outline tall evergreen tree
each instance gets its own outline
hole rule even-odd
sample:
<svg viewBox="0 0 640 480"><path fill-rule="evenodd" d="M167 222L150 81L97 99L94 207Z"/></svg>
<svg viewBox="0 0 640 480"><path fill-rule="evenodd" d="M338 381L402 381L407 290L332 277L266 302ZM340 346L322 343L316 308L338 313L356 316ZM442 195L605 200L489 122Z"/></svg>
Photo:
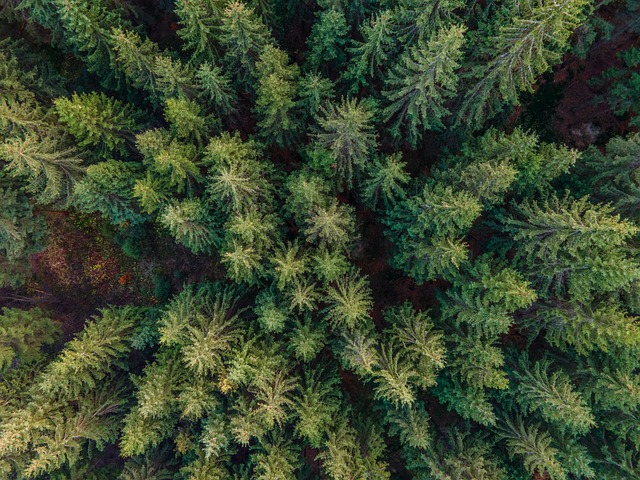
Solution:
<svg viewBox="0 0 640 480"><path fill-rule="evenodd" d="M21 178L25 178L27 182L26 191L35 198L39 204L50 204L63 197L68 197L76 180L80 177L84 170L83 161L76 149L65 145L58 137L52 135L43 138L28 134L24 137L13 137L0 144L0 158L7 162L6 168L10 175Z"/></svg>
<svg viewBox="0 0 640 480"><path fill-rule="evenodd" d="M448 29L439 31L424 44L410 49L401 58L398 65L390 74L387 80L387 90L383 93L390 103L383 112L386 121L395 118L391 128L392 134L398 138L401 134L401 126L407 124L408 141L415 146L424 130L431 129L439 129L443 127L442 118L450 113L444 105L444 101L456 95L458 78L455 72L460 65L465 28L461 26L453 26Z"/></svg>
<svg viewBox="0 0 640 480"><path fill-rule="evenodd" d="M318 120L320 131L315 136L316 141L331 152L335 160L335 167L338 185L345 181L348 188L353 185L354 177L361 175L361 171L365 169L371 154L376 145L376 139L371 122L373 115L365 103L359 102L355 99L344 100L339 104L329 103L321 109L322 115Z"/></svg>
<svg viewBox="0 0 640 480"><path fill-rule="evenodd" d="M74 93L71 99L59 98L55 100L56 112L70 133L77 138L79 147L97 147L96 153L98 157L108 159L115 153L125 156L127 143L131 146L133 139L133 133L138 129L136 120L141 114L135 111L130 105L126 105L116 99L110 98L103 94L94 93L78 95Z"/></svg>
<svg viewBox="0 0 640 480"><path fill-rule="evenodd" d="M519 3L508 15L510 21L494 26L497 30L496 35L488 35L489 42L485 48L478 48L479 52L488 51L491 56L489 62L475 65L472 74L474 82L466 93L458 114L458 122L466 122L477 128L488 118L494 115L503 104L519 104L518 94L522 91L531 91L537 77L543 73L560 60L563 53L568 49L570 36L583 20L583 13L588 3L584 0L570 0L560 1L552 0L528 4Z"/></svg>

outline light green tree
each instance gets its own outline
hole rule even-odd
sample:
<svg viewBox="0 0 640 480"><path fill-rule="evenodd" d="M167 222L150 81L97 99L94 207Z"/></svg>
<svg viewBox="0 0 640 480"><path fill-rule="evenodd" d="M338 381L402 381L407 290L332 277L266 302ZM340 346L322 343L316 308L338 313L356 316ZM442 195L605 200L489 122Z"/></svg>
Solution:
<svg viewBox="0 0 640 480"><path fill-rule="evenodd" d="M211 223L210 215L203 203L199 199L193 198L167 205L159 216L159 222L167 228L178 243L185 245L195 253L205 253L210 252L212 246L219 243L216 234L215 228Z"/></svg>
<svg viewBox="0 0 640 480"><path fill-rule="evenodd" d="M361 176L362 170L366 168L373 150L376 146L376 137L373 131L372 119L373 115L365 103L359 102L355 99L342 100L341 104L328 103L321 111L322 115L318 120L320 132L313 136L318 144L330 151L335 159L338 186L344 181L349 189L356 175Z"/></svg>
<svg viewBox="0 0 640 480"><path fill-rule="evenodd" d="M136 121L140 115L131 105L127 105L116 99L107 97L104 93L93 93L87 94L73 94L71 98L59 98L55 100L55 109L60 120L65 124L66 128L78 141L78 147L97 147L96 153L99 157L107 159L114 154L125 155L127 151L126 147L132 145L134 132L139 129Z"/></svg>

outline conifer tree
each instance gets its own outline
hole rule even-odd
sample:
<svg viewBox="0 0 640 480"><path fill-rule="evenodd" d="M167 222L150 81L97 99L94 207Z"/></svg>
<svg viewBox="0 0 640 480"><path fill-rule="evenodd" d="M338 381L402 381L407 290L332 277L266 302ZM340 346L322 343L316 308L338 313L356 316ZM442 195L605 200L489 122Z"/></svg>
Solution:
<svg viewBox="0 0 640 480"><path fill-rule="evenodd" d="M611 202L615 211L637 220L637 207L640 200L640 167L637 161L640 150L640 134L635 134L625 138L615 137L608 142L605 155L601 153L594 147L590 147L585 153L579 167L584 175L589 174L588 179L590 183L596 191L599 198L607 202Z"/></svg>
<svg viewBox="0 0 640 480"><path fill-rule="evenodd" d="M397 249L392 260L394 266L402 268L419 281L431 279L436 273L447 277L454 273L467 258L466 249L463 242L457 238L465 234L482 211L482 207L478 198L464 190L454 190L451 186L429 183L424 186L422 194L407 198L393 207L386 222L389 227L388 235L393 238Z"/></svg>
<svg viewBox="0 0 640 480"><path fill-rule="evenodd" d="M405 197L404 185L408 183L410 178L405 169L406 163L401 161L401 154L398 153L375 159L371 169L368 173L368 178L363 183L362 195L364 200L367 205L374 209L379 205L380 201L388 208Z"/></svg>
<svg viewBox="0 0 640 480"><path fill-rule="evenodd" d="M168 228L175 240L191 249L195 253L205 253L210 251L212 245L218 243L215 230L211 223L207 209L200 200L194 198L192 199L187 199L166 206L159 218L160 223Z"/></svg>
<svg viewBox="0 0 640 480"><path fill-rule="evenodd" d="M296 433L308 441L312 447L317 448L321 447L325 438L331 427L334 419L340 408L340 396L336 388L338 379L334 372L328 373L319 368L312 370L305 370L303 380L299 386L295 402L295 410L297 418L296 425Z"/></svg>
<svg viewBox="0 0 640 480"><path fill-rule="evenodd" d="M29 16L36 22L47 28L53 29L55 37L60 40L75 53L80 54L88 65L90 71L99 73L106 79L113 78L114 53L112 47L110 29L116 25L126 27L128 22L120 8L114 8L100 1L89 4L85 2L74 0L65 2L61 1L45 2L34 0L21 3L20 8L29 12Z"/></svg>
<svg viewBox="0 0 640 480"><path fill-rule="evenodd" d="M15 190L7 188L0 188L0 199L3 207L0 213L0 254L4 264L0 276L0 280L3 285L10 284L20 284L24 282L29 270L26 266L30 256L44 248L45 223L42 217L33 214L32 207L24 195Z"/></svg>
<svg viewBox="0 0 640 480"><path fill-rule="evenodd" d="M297 242L280 249L273 257L274 269L274 276L276 280L276 284L278 289L282 290L289 285L303 278L308 271L308 258L304 253L300 254L300 248Z"/></svg>
<svg viewBox="0 0 640 480"><path fill-rule="evenodd" d="M304 233L308 242L312 242L318 244L321 248L326 247L330 249L346 249L352 241L352 233L354 230L354 225L353 210L348 205L340 204L334 200L328 207L318 206L313 208L307 220L304 229Z"/></svg>
<svg viewBox="0 0 640 480"><path fill-rule="evenodd" d="M209 127L209 119L204 116L199 105L194 101L182 98L171 98L166 100L165 105L164 114L165 118L170 125L172 134L179 139L187 140L197 144L201 145L207 135Z"/></svg>
<svg viewBox="0 0 640 480"><path fill-rule="evenodd" d="M453 24L461 23L459 13L464 7L464 3L459 0L448 0L441 2L437 2L430 0L399 0L398 7L394 12L394 22L398 25L395 29L394 34L400 39L410 45L423 41L435 31L440 28L447 27Z"/></svg>
<svg viewBox="0 0 640 480"><path fill-rule="evenodd" d="M65 146L63 142L53 135L41 137L29 133L25 137L13 137L0 144L0 158L7 162L6 169L10 175L27 179L26 191L35 198L39 204L50 204L63 197L69 197L74 183L85 170L82 165L83 161L76 148Z"/></svg>
<svg viewBox="0 0 640 480"><path fill-rule="evenodd" d="M543 73L560 60L562 55L568 49L570 36L581 23L587 2L583 0L567 0L561 1L552 0L531 4L518 4L519 9L514 9L509 23L495 26L497 33L489 37L490 41L486 48L491 54L491 60L487 63L476 65L472 74L475 82L467 92L458 114L458 122L465 121L475 128L479 127L485 119L490 118L504 104L519 104L518 94L522 91L530 91L538 76Z"/></svg>
<svg viewBox="0 0 640 480"><path fill-rule="evenodd" d="M348 329L352 329L362 322L366 322L370 317L370 311L373 305L370 289L366 278L352 274L337 279L334 285L329 286L327 293L327 300L329 305L326 311L327 318L331 323L334 328L345 327Z"/></svg>
<svg viewBox="0 0 640 480"><path fill-rule="evenodd" d="M285 440L283 436L274 438L270 436L261 442L256 452L252 453L251 458L255 463L255 476L256 480L266 480L289 479L296 478L294 474L297 470L299 462L296 450L290 440Z"/></svg>
<svg viewBox="0 0 640 480"><path fill-rule="evenodd" d="M113 48L116 53L116 65L128 81L133 87L145 90L149 93L150 99L156 104L160 104L162 100L173 97L194 98L198 92L193 72L179 61L160 51L159 46L148 39L141 38L139 34L131 30L124 30L118 27L112 29L111 34Z"/></svg>
<svg viewBox="0 0 640 480"><path fill-rule="evenodd" d="M302 224L309 215L312 209L317 206L323 206L329 203L329 198L330 187L328 183L325 179L318 175L303 170L290 173L287 179L286 184L288 192L285 203L285 209L287 213L294 217L297 223Z"/></svg>
<svg viewBox="0 0 640 480"><path fill-rule="evenodd" d="M579 396L566 374L559 369L549 374L550 361L541 360L531 365L525 357L521 357L519 363L520 369L514 372L514 377L518 382L517 393L515 397L518 404L522 406L525 411L539 411L541 415L547 422L557 425L559 429L565 429L574 434L583 434L589 431L595 424L594 416L589 410L584 399Z"/></svg>
<svg viewBox="0 0 640 480"><path fill-rule="evenodd" d="M307 123L313 123L322 105L334 98L334 84L327 78L317 73L311 72L303 75L298 78L298 84L296 89L298 96L297 105L300 111L300 116L307 119Z"/></svg>
<svg viewBox="0 0 640 480"><path fill-rule="evenodd" d="M273 291L265 290L260 294L256 300L256 305L254 312L256 313L259 324L268 332L282 332L290 314L290 310L286 307L280 298Z"/></svg>
<svg viewBox="0 0 640 480"><path fill-rule="evenodd" d="M200 98L203 98L215 108L217 112L223 115L229 115L233 113L237 105L237 96L227 72L215 64L207 62L203 62L199 67L195 73L197 84L201 91Z"/></svg>
<svg viewBox="0 0 640 480"><path fill-rule="evenodd" d="M427 388L436 383L436 373L446 365L446 353L443 341L443 333L433 330L434 326L426 312L420 312L413 309L408 301L400 306L388 308L383 313L385 319L391 326L388 336L404 348L412 366L417 374L413 381L422 388Z"/></svg>
<svg viewBox="0 0 640 480"><path fill-rule="evenodd" d="M387 410L384 421L389 425L389 433L393 435L398 435L402 444L410 448L421 449L426 449L430 447L432 442L432 436L429 416L421 402L417 402L414 406L397 409L393 408Z"/></svg>
<svg viewBox="0 0 640 480"><path fill-rule="evenodd" d="M510 456L520 456L528 473L533 475L535 471L547 473L552 480L563 480L567 474L558 460L558 450L551 445L551 438L548 433L541 431L540 427L534 424L524 425L522 418L518 416L514 419L508 418L504 419L498 428L498 436L505 440Z"/></svg>
<svg viewBox="0 0 640 480"><path fill-rule="evenodd" d="M544 329L545 337L550 344L564 349L570 346L582 355L597 349L607 352L616 348L635 347L640 341L640 331L637 318L630 315L622 309L621 305L612 302L601 304L595 303L591 305L574 302L567 302L557 300L539 306L533 317L523 320L523 324L537 333Z"/></svg>
<svg viewBox="0 0 640 480"><path fill-rule="evenodd" d="M261 128L260 134L269 141L285 146L298 125L292 115L292 111L295 105L296 85L298 70L295 65L288 65L289 61L286 53L278 48L269 45L263 49L259 61L256 65L256 73L258 80L256 91L256 110L260 119L257 125Z"/></svg>
<svg viewBox="0 0 640 480"><path fill-rule="evenodd" d="M393 31L395 26L393 13L389 10L385 10L380 13L374 15L359 27L364 41L354 41L349 51L352 56L345 78L352 82L351 93L356 93L358 86L367 84L369 80L382 70L390 55L398 47L394 47Z"/></svg>
<svg viewBox="0 0 640 480"><path fill-rule="evenodd" d="M275 244L280 241L279 220L273 213L264 213L258 210L249 210L232 214L229 220L225 226L228 241L237 240L246 245L250 245L258 251L265 252L272 250Z"/></svg>
<svg viewBox="0 0 640 480"><path fill-rule="evenodd" d="M223 59L230 71L236 72L236 79L242 87L247 87L256 74L256 64L261 55L263 48L272 43L268 29L262 21L251 8L237 1L228 4L224 10L221 23L219 40L225 51Z"/></svg>
<svg viewBox="0 0 640 480"><path fill-rule="evenodd" d="M539 202L527 202L518 206L517 211L523 219L512 218L506 220L507 229L512 232L514 239L521 243L523 252L530 258L556 258L561 251L575 256L596 249L616 247L624 244L629 238L637 233L638 229L630 222L622 219L617 215L612 215L612 208L606 205L591 204L586 196L575 201L568 197L560 198L554 196Z"/></svg>
<svg viewBox="0 0 640 480"><path fill-rule="evenodd" d="M164 130L157 129L147 131L136 136L136 145L139 151L143 154L145 162L161 175L165 176L167 183L179 193L192 186L195 181L200 180L199 162L197 158L197 149L193 144L182 142L172 137Z"/></svg>
<svg viewBox="0 0 640 480"><path fill-rule="evenodd" d="M422 131L429 129L439 129L443 127L442 118L450 113L444 105L445 101L455 95L458 81L455 71L460 65L465 28L460 26L453 26L446 30L440 30L423 45L411 48L401 59L397 67L391 72L387 81L388 89L383 93L391 103L383 112L386 122L395 117L391 131L394 136L399 137L401 125L408 124L406 129L410 143L415 145Z"/></svg>
<svg viewBox="0 0 640 480"><path fill-rule="evenodd" d="M344 100L339 104L329 103L326 107L321 108L322 116L318 120L321 131L314 136L319 145L329 150L335 159L338 185L345 181L349 189L356 175L360 176L360 172L367 166L371 152L376 147L376 138L371 126L372 113L365 103L352 99Z"/></svg>
<svg viewBox="0 0 640 480"><path fill-rule="evenodd" d="M136 119L140 114L129 105L122 104L119 100L95 93L78 95L74 93L71 99L59 98L55 100L56 113L69 131L78 141L78 147L97 147L96 153L98 157L108 159L115 153L125 156L127 143L131 145L133 138L133 133L138 129Z"/></svg>
<svg viewBox="0 0 640 480"><path fill-rule="evenodd" d="M315 274L320 280L326 284L332 282L342 275L347 273L350 267L350 266L344 254L338 250L330 250L326 248L322 248L312 257L313 265L313 270Z"/></svg>
<svg viewBox="0 0 640 480"><path fill-rule="evenodd" d="M434 478L453 478L481 480L500 480L505 478L505 471L491 452L491 443L479 435L460 430L455 427L436 443L434 449L421 454L414 461L413 468L420 467L426 468Z"/></svg>
<svg viewBox="0 0 640 480"><path fill-rule="evenodd" d="M324 346L327 340L324 325L312 321L310 315L305 315L302 320L296 319L292 328L289 339L292 352L295 358L304 362L308 362L314 359Z"/></svg>
<svg viewBox="0 0 640 480"><path fill-rule="evenodd" d="M5 308L0 313L0 371L6 372L10 369L35 362L43 358L42 346L53 343L60 330L59 325L51 320L45 311L39 308L34 308L27 310L22 310L14 308Z"/></svg>
<svg viewBox="0 0 640 480"><path fill-rule="evenodd" d="M86 176L80 181L75 184L73 192L73 204L83 211L92 212L98 212L115 224L121 224L130 223L135 224L143 222L145 218L135 207L133 197L133 189L139 170L139 165L132 162L119 162L112 159L89 166L86 171Z"/></svg>
<svg viewBox="0 0 640 480"><path fill-rule="evenodd" d="M171 192L169 182L164 178L155 176L151 171L147 171L146 178L137 179L133 187L132 194L136 199L140 205L142 211L147 214L152 214L162 208L169 201Z"/></svg>
<svg viewBox="0 0 640 480"><path fill-rule="evenodd" d="M253 247L244 245L240 242L236 241L229 243L222 252L222 263L227 267L227 275L236 282L243 282L251 285L257 283L259 278L263 276L264 272L264 264L260 252Z"/></svg>
<svg viewBox="0 0 640 480"><path fill-rule="evenodd" d="M89 323L78 337L68 343L58 358L48 366L47 370L39 381L39 389L48 394L56 393L63 396L76 396L83 392L91 391L110 374L113 363L130 350L129 340L133 328L140 319L138 311L133 307L102 309L100 317L94 317L93 321Z"/></svg>
<svg viewBox="0 0 640 480"><path fill-rule="evenodd" d="M310 70L318 70L322 66L330 62L337 67L342 66L346 59L346 50L348 27L344 13L340 10L336 8L330 7L319 12L317 21L313 25L312 30L307 42L309 53L307 60Z"/></svg>
<svg viewBox="0 0 640 480"><path fill-rule="evenodd" d="M269 165L259 160L260 153L254 141L243 142L237 134L233 137L226 133L211 140L204 161L211 166L209 170L207 192L211 200L223 210L229 212L239 212L253 207L260 206L265 209L271 204L273 185L268 181L271 170Z"/></svg>
<svg viewBox="0 0 640 480"><path fill-rule="evenodd" d="M217 19L221 18L223 11L223 2L219 2L215 0L178 0L176 3L175 14L179 17L182 28L178 29L177 34L184 41L183 48L192 54L192 60L197 64L206 61L212 61L218 57L219 49L215 42L215 37L220 23Z"/></svg>

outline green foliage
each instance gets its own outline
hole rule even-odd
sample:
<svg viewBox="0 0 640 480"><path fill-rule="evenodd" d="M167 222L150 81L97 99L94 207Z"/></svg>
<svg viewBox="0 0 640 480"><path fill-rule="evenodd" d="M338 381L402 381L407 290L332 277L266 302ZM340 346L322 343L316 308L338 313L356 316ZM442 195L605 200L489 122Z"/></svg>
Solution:
<svg viewBox="0 0 640 480"><path fill-rule="evenodd" d="M166 178L169 187L173 187L180 193L195 180L200 180L200 173L196 147L190 143L185 143L171 137L165 130L156 129L147 131L136 136L136 144L139 151L143 154L145 162L155 171ZM161 180L155 179L156 183Z"/></svg>
<svg viewBox="0 0 640 480"><path fill-rule="evenodd" d="M172 134L179 139L191 140L200 145L207 135L208 126L208 119L203 116L200 106L196 102L182 98L178 99L174 98L166 99L164 113L165 118L170 125Z"/></svg>
<svg viewBox="0 0 640 480"><path fill-rule="evenodd" d="M258 83L256 89L256 110L260 119L258 123L261 135L268 140L283 146L289 143L289 139L298 125L292 114L292 110L295 106L296 82L298 74L298 69L296 65L288 65L288 58L285 52L275 47L268 45L263 49L259 61L256 65L256 74L258 78Z"/></svg>
<svg viewBox="0 0 640 480"><path fill-rule="evenodd" d="M215 0L180 0L176 1L175 14L179 17L182 28L178 29L177 33L183 42L183 48L192 54L192 59L197 63L201 63L198 61L210 61L217 57L218 49L214 41L216 30L218 26L216 19L221 17L223 10L222 3Z"/></svg>
<svg viewBox="0 0 640 480"><path fill-rule="evenodd" d="M202 202L197 199L186 199L180 202L168 205L162 212L159 218L160 223L166 227L177 242L189 247L195 254L209 252L212 245L218 243L217 241L215 228L212 224L209 214Z"/></svg>
<svg viewBox="0 0 640 480"><path fill-rule="evenodd" d="M442 333L433 330L434 326L427 313L414 310L408 301L400 306L388 308L384 312L384 318L391 325L390 336L400 344L406 352L408 359L417 373L419 378L416 383L424 388L430 387L436 383L436 373L445 366L446 356Z"/></svg>
<svg viewBox="0 0 640 480"><path fill-rule="evenodd" d="M640 134L635 134L625 138L615 137L608 142L605 155L594 147L589 148L584 154L582 161L578 166L586 175L591 187L598 198L611 203L615 211L637 220L637 208L640 197L640 167L637 163L637 158L640 153Z"/></svg>
<svg viewBox="0 0 640 480"><path fill-rule="evenodd" d="M236 94L232 87L230 79L225 71L218 66L205 62L198 69L195 74L199 86L202 92L201 97L205 99L216 108L218 113L228 115L234 111L237 101Z"/></svg>
<svg viewBox="0 0 640 480"><path fill-rule="evenodd" d="M419 281L429 280L438 274L448 278L462 265L467 258L466 248L462 242L455 238L464 234L480 214L482 209L479 199L465 190L455 190L449 186L426 184L421 195L409 197L395 205L391 210L387 222L389 227L388 235L394 238L394 242L398 248L392 260L392 265L403 268Z"/></svg>
<svg viewBox="0 0 640 480"><path fill-rule="evenodd" d="M219 40L221 45L225 50L223 59L229 71L234 72L236 80L243 86L247 86L256 73L256 64L261 55L264 48L272 42L268 29L262 21L249 6L237 1L228 4L224 9L221 21Z"/></svg>
<svg viewBox="0 0 640 480"><path fill-rule="evenodd" d="M0 189L0 197L3 208L0 214L0 254L10 262L19 262L26 259L43 248L43 239L45 231L45 224L42 217L34 216L31 206L26 198L15 190L7 189Z"/></svg>
<svg viewBox="0 0 640 480"><path fill-rule="evenodd" d="M130 105L126 105L116 99L110 98L103 94L92 93L78 95L74 93L71 99L59 98L55 100L56 113L67 129L78 141L78 147L96 147L96 156L106 159L110 158L114 153L124 156L127 152L126 148L127 142L131 144L133 133L138 129L136 119L140 114L133 109Z"/></svg>
<svg viewBox="0 0 640 480"><path fill-rule="evenodd" d="M598 83L614 80L609 87L605 97L615 115L631 117L630 125L637 127L640 126L640 74L636 71L640 62L640 49L636 48L631 48L619 53L617 56L623 60L625 68L612 68L606 71Z"/></svg>
<svg viewBox="0 0 640 480"><path fill-rule="evenodd" d="M80 181L75 184L73 192L73 204L82 211L91 212L98 212L115 224L124 224L128 223L135 224L143 222L145 217L135 209L133 198L133 189L139 169L139 165L132 162L122 162L114 160L109 160L89 166L86 171L86 176Z"/></svg>
<svg viewBox="0 0 640 480"><path fill-rule="evenodd" d="M148 91L151 100L157 105L167 98L176 97L184 97L191 98L197 94L193 72L179 61L166 54L162 53L157 45L148 39L141 38L139 34L132 30L125 30L118 27L112 29L110 36L115 54L117 67L133 87Z"/></svg>
<svg viewBox="0 0 640 480"><path fill-rule="evenodd" d="M273 185L268 181L268 176L271 172L269 166L259 159L260 155L257 144L252 141L243 142L238 135L232 136L225 132L221 136L211 139L206 151L205 162L212 166L209 170L207 190L210 200L220 208L229 212L242 212L258 205L266 208L271 202Z"/></svg>
<svg viewBox="0 0 640 480"><path fill-rule="evenodd" d="M395 154L384 157L384 159L376 158L371 168L368 172L368 178L363 183L362 195L364 200L367 205L374 209L378 206L381 200L387 209L405 197L404 185L408 183L410 178L405 169L406 163L401 161L401 154Z"/></svg>
<svg viewBox="0 0 640 480"><path fill-rule="evenodd" d="M274 293L268 290L264 290L256 300L256 306L254 310L257 316L258 321L263 328L268 332L280 332L283 330L289 315L288 309L284 307L282 303Z"/></svg>
<svg viewBox="0 0 640 480"><path fill-rule="evenodd" d="M523 220L513 218L507 219L506 224L514 239L519 242L530 261L536 258L556 258L561 251L570 255L578 255L592 250L619 246L639 231L630 221L621 220L619 215L612 215L612 209L606 205L591 204L587 196L574 201L568 197L560 198L554 196L539 202L527 202L517 206L517 212Z"/></svg>
<svg viewBox="0 0 640 480"><path fill-rule="evenodd" d="M139 321L139 314L133 306L119 309L114 308L102 310L100 317L95 317L93 321L87 324L81 334L76 338L68 343L58 358L50 364L40 381L39 387L43 392L71 396L87 389L93 389L110 374L111 365L129 351L129 337L135 324Z"/></svg>
<svg viewBox="0 0 640 480"><path fill-rule="evenodd" d="M361 323L366 322L370 319L370 311L373 305L371 293L367 280L354 274L337 278L334 284L330 285L327 290L327 300L329 305L326 311L326 316L333 328L344 327L348 329L352 329Z"/></svg>
<svg viewBox="0 0 640 480"><path fill-rule="evenodd" d="M374 15L359 27L364 41L353 41L353 46L348 50L352 57L345 77L353 82L351 88L354 94L360 84L367 85L367 79L373 78L385 65L389 58L390 54L394 49L393 31L395 26L393 13L388 9L380 13Z"/></svg>
<svg viewBox="0 0 640 480"><path fill-rule="evenodd" d="M318 19L314 24L310 35L307 42L309 53L307 62L311 70L316 70L322 65L326 65L326 62L330 62L338 67L344 64L346 57L346 50L348 27L344 14L339 10L335 8L329 8L318 13Z"/></svg>
<svg viewBox="0 0 640 480"><path fill-rule="evenodd" d="M334 200L329 206L315 206L310 213L304 228L304 232L307 241L317 244L320 248L327 247L333 250L340 249L347 249L353 238L354 224L354 210L347 205L341 204Z"/></svg>
<svg viewBox="0 0 640 480"><path fill-rule="evenodd" d="M321 131L314 136L318 144L330 151L334 158L338 186L345 182L348 188L352 186L354 177L361 176L361 171L366 168L370 155L376 144L376 138L371 123L373 115L369 108L366 104L355 99L343 100L340 104L328 103L321 111L322 115L318 120Z"/></svg>
<svg viewBox="0 0 640 480"><path fill-rule="evenodd" d="M295 409L298 419L296 423L296 434L309 441L310 445L315 448L320 448L334 423L335 416L339 413L340 405L340 399L337 389L338 379L335 374L328 375L320 369L305 371L303 383L299 386L299 392L295 402Z"/></svg>
<svg viewBox="0 0 640 480"><path fill-rule="evenodd" d="M579 303L559 302L541 306L536 312L535 316L525 321L526 326L537 330L544 328L545 332L545 337L550 344L564 349L570 346L581 354L586 354L591 351L598 349L607 352L613 350L617 347L630 347L634 348L640 343L640 331L637 318L630 316L617 304L600 304L586 305Z"/></svg>
<svg viewBox="0 0 640 480"><path fill-rule="evenodd" d="M550 374L548 373L550 362L542 360L530 365L527 359L523 357L520 360L520 370L514 371L514 377L518 382L516 401L526 411L539 411L542 417L548 422L557 425L560 429L565 429L574 434L583 434L589 431L595 424L593 415L589 410L584 399L580 397L564 372L557 370Z"/></svg>
<svg viewBox="0 0 640 480"><path fill-rule="evenodd" d="M511 456L521 456L528 473L533 475L536 470L539 472L546 472L552 480L558 479L559 480L566 478L566 473L559 461L557 457L558 453L557 449L551 446L551 439L547 432L541 431L538 425L524 426L521 416L514 419L506 418L498 428L498 436L506 441L507 448Z"/></svg>
<svg viewBox="0 0 640 480"><path fill-rule="evenodd" d="M41 204L50 204L61 198L69 196L75 182L84 171L82 159L75 148L66 146L57 136L51 135L42 138L32 134L28 134L23 137L13 137L0 144L0 158L7 162L6 169L11 176L25 179L27 183L25 190Z"/></svg>
<svg viewBox="0 0 640 480"><path fill-rule="evenodd" d="M328 79L317 73L312 72L299 77L297 86L298 100L297 105L301 111L302 115L307 116L310 122L315 118L322 105L334 97L334 84Z"/></svg>
<svg viewBox="0 0 640 480"><path fill-rule="evenodd" d="M583 20L583 13L588 3L584 0L565 0L560 2L552 1L545 1L534 4L526 4L519 3L503 24L494 25L495 33L486 37L487 46L478 47L478 52L489 52L489 61L476 64L471 74L474 82L464 96L464 100L458 113L458 122L466 122L476 129L488 118L494 115L502 104L519 104L518 94L522 91L531 91L538 76L548 70L562 58L562 54L568 49L570 36Z"/></svg>
<svg viewBox="0 0 640 480"><path fill-rule="evenodd" d="M400 127L406 124L408 139L414 146L425 129L443 129L442 118L450 113L444 105L445 100L455 96L458 80L455 70L460 66L465 29L463 26L453 26L445 30L440 30L425 43L410 49L401 58L397 66L390 74L387 80L388 89L383 93L391 103L383 112L386 121L395 118L391 128L392 134L397 137L401 136Z"/></svg>
<svg viewBox="0 0 640 480"><path fill-rule="evenodd" d="M425 465L433 478L440 480L449 478L487 480L501 480L505 478L505 472L491 452L491 444L479 436L454 429L436 443L436 450L421 454L419 458Z"/></svg>
<svg viewBox="0 0 640 480"><path fill-rule="evenodd" d="M463 2L459 0L320 0L313 2L194 0L143 2L128 0L0 0L0 204L0 477L10 479L314 479L351 480L405 478L437 480L634 479L640 475L640 350L639 175L640 136L629 132L636 123L638 48L628 48L637 30L637 1L592 5L585 0ZM586 71L616 44L629 50L592 86L621 121L582 152L543 139L575 137L554 103L561 97L571 104L570 59L557 69L555 81L542 77L571 49L585 53ZM594 41L596 27L612 38Z"/></svg>
<svg viewBox="0 0 640 480"><path fill-rule="evenodd" d="M50 345L60 332L60 327L50 319L46 312L38 308L33 308L29 310L12 309L3 309L0 313L0 370L4 374L10 369L36 362L43 358L42 349L44 345Z"/></svg>
<svg viewBox="0 0 640 480"><path fill-rule="evenodd" d="M313 323L308 315L302 321L298 320L292 330L289 343L295 357L305 362L313 360L324 346L327 340L325 330L322 324L317 324Z"/></svg>
<svg viewBox="0 0 640 480"><path fill-rule="evenodd" d="M288 285L300 280L308 272L308 259L304 255L299 256L300 247L297 242L280 250L273 258L274 268L274 275L278 289L282 290Z"/></svg>

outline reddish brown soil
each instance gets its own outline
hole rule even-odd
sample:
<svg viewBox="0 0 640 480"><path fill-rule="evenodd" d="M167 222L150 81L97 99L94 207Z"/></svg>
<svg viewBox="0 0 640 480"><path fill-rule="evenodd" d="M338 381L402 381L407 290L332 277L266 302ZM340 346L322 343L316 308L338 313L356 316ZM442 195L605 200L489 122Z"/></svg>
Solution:
<svg viewBox="0 0 640 480"><path fill-rule="evenodd" d="M22 291L6 293L15 297L23 294L32 297L32 302L50 310L54 318L62 323L65 341L81 330L87 318L108 305L153 305L158 303L153 279L165 278L167 293L181 290L183 285L221 278L222 272L215 259L195 256L184 247L177 245L168 238L152 243L141 259L135 260L125 255L113 239L113 232L105 231L105 222L97 215L77 215L64 212L51 212L46 215L49 237L47 249L32 258L33 278Z"/></svg>
<svg viewBox="0 0 640 480"><path fill-rule="evenodd" d="M553 82L563 87L563 96L557 108L553 129L560 140L571 146L583 148L594 142L601 143L614 135L620 135L629 131L628 122L624 119L615 116L607 104L597 100L599 96L606 92L607 84L595 84L593 80L601 77L604 72L611 68L623 66L623 62L618 58L617 54L635 45L640 45L640 35L632 30L638 22L639 18L623 6L610 5L601 9L600 15L613 24L615 29L611 39L599 41L591 47L586 59L581 59L574 55L567 56L562 64L554 71Z"/></svg>
<svg viewBox="0 0 640 480"><path fill-rule="evenodd" d="M393 246L384 234L384 226L376 220L376 214L369 209L359 205L356 210L361 238L352 255L354 263L368 276L373 293L374 303L372 314L374 322L379 329L384 328L384 320L382 314L385 308L401 304L405 301L410 301L414 307L420 310L428 310L434 308L437 304L436 294L438 282L431 282L419 285L411 279L405 276L401 270L390 267L388 261Z"/></svg>

